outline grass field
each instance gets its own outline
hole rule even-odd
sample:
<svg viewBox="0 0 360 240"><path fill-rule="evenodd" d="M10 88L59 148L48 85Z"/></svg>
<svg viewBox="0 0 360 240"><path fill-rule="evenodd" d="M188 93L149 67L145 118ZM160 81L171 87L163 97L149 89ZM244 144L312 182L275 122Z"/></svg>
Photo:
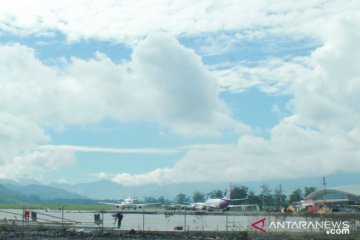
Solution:
<svg viewBox="0 0 360 240"><path fill-rule="evenodd" d="M43 209L47 208L52 209L59 209L63 208L66 210L98 210L96 211L105 210L112 210L116 209L112 206L110 206L99 204L86 205L76 204L56 204L52 203L46 204L32 204L18 203L14 203L12 204L0 204L0 209L27 209L25 208L34 209Z"/></svg>

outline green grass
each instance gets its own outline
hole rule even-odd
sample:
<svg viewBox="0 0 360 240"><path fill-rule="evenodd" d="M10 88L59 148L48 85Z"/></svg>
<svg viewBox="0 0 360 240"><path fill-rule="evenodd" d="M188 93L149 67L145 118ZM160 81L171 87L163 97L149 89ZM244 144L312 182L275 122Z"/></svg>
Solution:
<svg viewBox="0 0 360 240"><path fill-rule="evenodd" d="M98 211L103 210L112 210L116 209L114 207L100 204L89 205L73 204L56 204L52 203L48 204L34 204L16 203L12 203L10 204L0 204L0 209L23 209L27 208L30 209L43 209L48 208L52 210L57 210L62 208L63 206L65 210L94 210Z"/></svg>

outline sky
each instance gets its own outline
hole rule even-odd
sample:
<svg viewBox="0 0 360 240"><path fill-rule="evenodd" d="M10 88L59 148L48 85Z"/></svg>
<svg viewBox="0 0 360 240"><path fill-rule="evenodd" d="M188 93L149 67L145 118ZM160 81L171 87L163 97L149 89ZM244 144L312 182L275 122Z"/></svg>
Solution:
<svg viewBox="0 0 360 240"><path fill-rule="evenodd" d="M326 0L292 1L276 0L232 1L201 0L195 1L180 0L92 1L88 0L70 1L4 1L0 1L0 178L13 179L31 178L43 182L79 183L104 179L127 185L161 184L187 182L246 181L270 181L278 179L299 179L336 174L360 174L360 32L360 2L348 0Z"/></svg>

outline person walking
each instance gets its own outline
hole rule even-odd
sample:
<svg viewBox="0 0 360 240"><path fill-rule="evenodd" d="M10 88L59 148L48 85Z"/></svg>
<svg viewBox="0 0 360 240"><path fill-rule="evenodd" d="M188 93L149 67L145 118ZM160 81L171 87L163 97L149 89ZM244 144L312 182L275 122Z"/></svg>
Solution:
<svg viewBox="0 0 360 240"><path fill-rule="evenodd" d="M123 214L120 212L119 211L116 215L117 225L120 230L122 220L123 218Z"/></svg>

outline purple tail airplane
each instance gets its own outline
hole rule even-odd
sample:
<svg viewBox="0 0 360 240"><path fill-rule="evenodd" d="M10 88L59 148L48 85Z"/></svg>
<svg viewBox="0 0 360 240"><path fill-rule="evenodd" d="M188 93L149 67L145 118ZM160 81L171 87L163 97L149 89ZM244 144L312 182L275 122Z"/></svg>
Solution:
<svg viewBox="0 0 360 240"><path fill-rule="evenodd" d="M229 208L236 206L240 206L238 205L230 205L231 201L239 201L247 199L248 198L236 199L231 199L231 184L229 184L229 186L224 197L220 199L221 198L215 199L208 199L204 204L205 208L208 210L220 209L225 211L231 209Z"/></svg>

